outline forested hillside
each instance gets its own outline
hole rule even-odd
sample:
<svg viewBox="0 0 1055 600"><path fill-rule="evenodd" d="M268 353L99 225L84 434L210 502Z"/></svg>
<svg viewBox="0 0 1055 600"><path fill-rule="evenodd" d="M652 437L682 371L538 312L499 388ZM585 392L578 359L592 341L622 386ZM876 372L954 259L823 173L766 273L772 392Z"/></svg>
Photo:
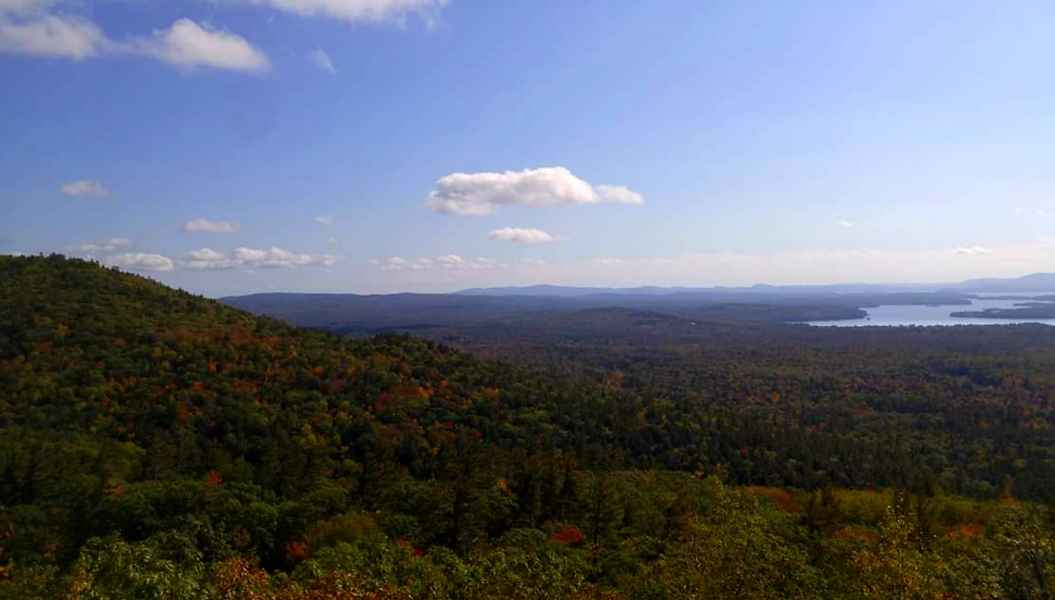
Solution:
<svg viewBox="0 0 1055 600"><path fill-rule="evenodd" d="M582 339L527 347L524 367L489 361L428 341L397 335L355 341L286 325L88 262L55 257L0 257L0 598L858 598L1050 598L1055 578L1055 522L1048 508L1052 468L1050 354L1032 350L1004 363L969 350L930 354L911 365L866 347L788 352L740 348L718 361L708 348L683 342L646 357L617 341L621 353L572 358ZM482 352L500 347L475 338Z"/></svg>

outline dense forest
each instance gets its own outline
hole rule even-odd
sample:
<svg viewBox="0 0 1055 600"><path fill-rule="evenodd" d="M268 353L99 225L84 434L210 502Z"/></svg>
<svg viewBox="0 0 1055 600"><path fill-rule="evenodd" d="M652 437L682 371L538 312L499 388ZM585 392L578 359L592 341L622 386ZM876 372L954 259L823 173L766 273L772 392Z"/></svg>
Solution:
<svg viewBox="0 0 1055 600"><path fill-rule="evenodd" d="M1051 598L1055 577L1055 434L1055 334L1038 326L833 332L768 324L681 321L682 317L609 308L481 327L429 331L439 341L394 334L361 339L294 327L85 261L43 257L0 257L0 598L253 598Z"/></svg>
<svg viewBox="0 0 1055 600"><path fill-rule="evenodd" d="M690 470L722 467L736 483L813 489L828 484L852 488L906 486L917 480L933 481L947 491L977 498L995 498L1005 489L1018 497L1044 501L1055 500L1055 328L1044 325L835 328L732 322L690 322L673 316L619 309L602 309L527 319L503 324L432 331L435 338L484 356L530 365L623 392L609 415L581 416L585 419L604 419L635 466Z"/></svg>

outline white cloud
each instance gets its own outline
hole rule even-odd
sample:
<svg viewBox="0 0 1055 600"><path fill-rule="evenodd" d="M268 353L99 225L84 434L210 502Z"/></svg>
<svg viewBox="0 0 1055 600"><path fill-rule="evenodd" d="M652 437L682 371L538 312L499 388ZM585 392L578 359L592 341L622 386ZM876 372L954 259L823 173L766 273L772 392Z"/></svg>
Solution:
<svg viewBox="0 0 1055 600"><path fill-rule="evenodd" d="M493 230L488 237L492 240L507 241L524 244L535 244L551 242L556 240L551 234L539 229L506 227L499 229Z"/></svg>
<svg viewBox="0 0 1055 600"><path fill-rule="evenodd" d="M384 271L455 271L495 269L505 267L494 259L483 257L467 259L455 254L432 257L421 257L409 260L399 256L370 260L370 264L378 266Z"/></svg>
<svg viewBox="0 0 1055 600"><path fill-rule="evenodd" d="M245 247L238 247L229 255L207 248L203 248L188 253L186 259L181 263L185 268L197 270L221 270L239 267L254 268L288 268L302 266L331 266L336 263L338 257L330 255L316 255L295 253L281 248L257 249Z"/></svg>
<svg viewBox="0 0 1055 600"><path fill-rule="evenodd" d="M57 0L0 0L0 14L8 13L11 14L23 14L40 12L48 8L57 3Z"/></svg>
<svg viewBox="0 0 1055 600"><path fill-rule="evenodd" d="M170 28L155 31L152 36L134 40L129 46L134 52L153 57L181 69L190 70L201 67L257 73L268 71L271 63L264 53L253 46L245 38L232 33L202 26L187 18L182 18L173 23Z"/></svg>
<svg viewBox="0 0 1055 600"><path fill-rule="evenodd" d="M445 5L448 0L233 0L244 3L268 6L275 9L303 16L315 16L328 17L351 22L361 21L370 22L401 21L411 14L417 14L430 21L429 15Z"/></svg>
<svg viewBox="0 0 1055 600"><path fill-rule="evenodd" d="M221 253L208 248L203 248L198 250L192 251L187 254L187 259L182 262L182 266L189 269L198 270L218 270L234 268L241 265L239 261L232 259Z"/></svg>
<svg viewBox="0 0 1055 600"><path fill-rule="evenodd" d="M447 266L459 266L465 264L465 259L458 255L450 254L443 256L438 257L434 260L439 264Z"/></svg>
<svg viewBox="0 0 1055 600"><path fill-rule="evenodd" d="M201 232L210 233L233 233L239 231L240 227L238 223L225 221L213 221L203 218L200 218L189 221L183 225L184 232L193 233Z"/></svg>
<svg viewBox="0 0 1055 600"><path fill-rule="evenodd" d="M380 261L376 260L370 262L374 264L379 265L382 270L389 271L402 270L410 267L411 263L402 257L394 256Z"/></svg>
<svg viewBox="0 0 1055 600"><path fill-rule="evenodd" d="M330 226L334 224L334 218L331 216L318 216L313 219L317 223L324 226Z"/></svg>
<svg viewBox="0 0 1055 600"><path fill-rule="evenodd" d="M980 246L971 246L969 247L959 247L954 249L954 253L958 255L972 256L987 255L992 254L992 250L988 248Z"/></svg>
<svg viewBox="0 0 1055 600"><path fill-rule="evenodd" d="M837 222L840 227L847 228L851 228L855 226L855 225L856 224L851 221L844 219L842 219Z"/></svg>
<svg viewBox="0 0 1055 600"><path fill-rule="evenodd" d="M521 261L524 265L537 266L544 266L547 264L545 260L536 258L526 258Z"/></svg>
<svg viewBox="0 0 1055 600"><path fill-rule="evenodd" d="M239 35L203 26L187 18L177 20L167 29L157 30L150 36L135 37L127 41L114 41L95 23L79 17L40 12L55 3L38 0L0 0L0 52L6 53L80 60L106 55L130 55L151 57L187 71L200 67L256 73L264 72L270 69L270 62L265 54ZM5 14L18 16L13 19Z"/></svg>
<svg viewBox="0 0 1055 600"><path fill-rule="evenodd" d="M99 27L89 21L76 17L64 15L44 15L35 17L30 20L10 21L0 14L0 53L21 54L33 56L82 60L96 56L110 49L113 45ZM18 9L18 2L13 5Z"/></svg>
<svg viewBox="0 0 1055 600"><path fill-rule="evenodd" d="M605 202L633 205L640 205L645 203L642 195L623 186L597 185L596 192L600 199Z"/></svg>
<svg viewBox="0 0 1055 600"><path fill-rule="evenodd" d="M989 247L990 253L966 257L955 253L955 247L850 249L820 248L773 252L716 252L662 256L612 256L575 260L542 262L532 259L484 268L481 262L465 260L481 266L446 269L436 265L411 268L418 260L404 258L402 264L386 268L378 291L405 291L409 289L447 291L468 287L543 284L626 287L646 285L669 286L744 286L758 283L785 284L879 283L949 283L977 277L1016 277L1031 273L1050 271L1055 242L1053 238L1013 245ZM372 263L381 268L386 262L379 260Z"/></svg>
<svg viewBox="0 0 1055 600"><path fill-rule="evenodd" d="M174 263L171 259L161 255L155 254L131 253L110 256L103 261L111 265L132 270L159 271L163 272L172 271L174 268Z"/></svg>
<svg viewBox="0 0 1055 600"><path fill-rule="evenodd" d="M574 204L594 204L604 202L631 204L643 204L642 196L625 187L613 186L594 186L579 178L563 167L546 167L519 171L467 173L453 173L439 179L426 201L427 206L438 212L454 215L482 216L492 214L500 205L518 205L534 207Z"/></svg>
<svg viewBox="0 0 1055 600"><path fill-rule="evenodd" d="M272 247L268 249L256 249L244 247L238 247L233 252L233 257L244 265L252 267L275 268L315 265L330 266L336 263L337 257L330 255L315 255L294 253L278 247Z"/></svg>
<svg viewBox="0 0 1055 600"><path fill-rule="evenodd" d="M104 253L115 252L127 248L131 245L131 240L124 238L110 238L112 239L80 245L77 249L82 252L87 253Z"/></svg>
<svg viewBox="0 0 1055 600"><path fill-rule="evenodd" d="M69 182L60 187L63 194L74 197L105 197L109 195L109 190L101 183L97 181L87 180L76 180L78 181Z"/></svg>
<svg viewBox="0 0 1055 600"><path fill-rule="evenodd" d="M330 56L325 51L320 48L318 48L308 53L308 60L315 66L321 70L331 74L336 74L336 69Z"/></svg>
<svg viewBox="0 0 1055 600"><path fill-rule="evenodd" d="M205 262L213 262L225 259L226 257L221 253L208 248L203 248L188 253L188 256L191 260Z"/></svg>

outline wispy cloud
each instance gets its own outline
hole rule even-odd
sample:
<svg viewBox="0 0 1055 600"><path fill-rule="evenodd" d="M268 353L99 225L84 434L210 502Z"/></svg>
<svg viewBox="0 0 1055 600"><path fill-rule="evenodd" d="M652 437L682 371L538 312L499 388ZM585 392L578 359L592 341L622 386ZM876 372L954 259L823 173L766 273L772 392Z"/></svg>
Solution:
<svg viewBox="0 0 1055 600"><path fill-rule="evenodd" d="M28 20L11 20L0 14L0 53L16 54L52 58L63 58L78 61L97 56L112 49L113 45L100 28L90 21L77 17L65 15L40 15Z"/></svg>
<svg viewBox="0 0 1055 600"><path fill-rule="evenodd" d="M61 186L61 192L67 196L76 197L107 197L110 192L103 184L97 181L84 179L70 182Z"/></svg>
<svg viewBox="0 0 1055 600"><path fill-rule="evenodd" d="M317 223L324 226L329 226L333 225L335 221L332 216L316 216L313 220Z"/></svg>
<svg viewBox="0 0 1055 600"><path fill-rule="evenodd" d="M845 228L853 228L855 225L855 223L849 220L845 219L840 219L837 223L840 227Z"/></svg>
<svg viewBox="0 0 1055 600"><path fill-rule="evenodd" d="M203 218L198 218L185 223L183 227L184 231L190 233L234 233L240 230L240 226L237 222L221 221L214 221Z"/></svg>
<svg viewBox="0 0 1055 600"><path fill-rule="evenodd" d="M309 62L319 69L330 74L336 74L337 71L329 54L320 48L318 48L308 53L308 58Z"/></svg>
<svg viewBox="0 0 1055 600"><path fill-rule="evenodd" d="M204 248L190 252L182 263L185 268L196 270L221 270L239 267L254 268L288 268L304 266L331 266L337 262L337 257L332 255L319 255L296 253L277 247L258 249L247 247L237 247L229 255L208 248Z"/></svg>
<svg viewBox="0 0 1055 600"><path fill-rule="evenodd" d="M442 267L432 258L393 257L371 261L375 269L384 270L389 291L405 291L410 282L419 289L446 290L478 286L548 284L624 287L646 285L676 286L749 285L760 283L783 284L827 284L835 282L878 283L912 282L923 283L953 282L976 277L1013 277L1051 269L1050 260L1055 241L1043 239L1029 243L987 247L990 252L967 256L956 253L956 247L904 248L820 248L770 252L713 252L654 256L614 255L568 260L545 261L529 259L491 265L466 258L450 267Z"/></svg>
<svg viewBox="0 0 1055 600"><path fill-rule="evenodd" d="M422 257L411 259L395 256L370 261L373 265L377 266L383 271L431 271L435 270L450 271L472 270L473 271L498 269L505 266L494 259L485 257L480 257L468 259L456 254L450 254L434 257Z"/></svg>
<svg viewBox="0 0 1055 600"><path fill-rule="evenodd" d="M51 7L56 4L58 0L0 0L0 14L23 14L41 12Z"/></svg>
<svg viewBox="0 0 1055 600"><path fill-rule="evenodd" d="M552 242L556 239L550 234L542 230L533 228L522 228L507 227L494 230L489 234L489 239L493 240L506 241L523 244L535 244Z"/></svg>
<svg viewBox="0 0 1055 600"><path fill-rule="evenodd" d="M954 249L954 253L958 255L973 256L988 255L993 253L993 250L989 248L981 246L970 246L968 247L959 247Z"/></svg>
<svg viewBox="0 0 1055 600"><path fill-rule="evenodd" d="M464 173L453 173L439 179L426 201L426 205L436 212L462 216L480 216L492 214L501 205L516 205L532 207L578 204L614 203L642 205L644 200L640 194L622 186L601 185L596 187L574 175L571 171L563 167L545 167L519 171Z"/></svg>
<svg viewBox="0 0 1055 600"><path fill-rule="evenodd" d="M349 22L401 22L411 15L418 15L430 23L434 13L446 5L447 0L230 0L248 4L266 6L278 10L303 16L315 16L332 18Z"/></svg>
<svg viewBox="0 0 1055 600"><path fill-rule="evenodd" d="M109 238L111 239L84 244L77 247L80 252L91 254L100 253L107 253L114 252L125 249L131 246L131 241L126 238Z"/></svg>
<svg viewBox="0 0 1055 600"><path fill-rule="evenodd" d="M599 201L611 203L634 205L639 205L644 204L644 199L642 195L624 186L599 185L594 189Z"/></svg>

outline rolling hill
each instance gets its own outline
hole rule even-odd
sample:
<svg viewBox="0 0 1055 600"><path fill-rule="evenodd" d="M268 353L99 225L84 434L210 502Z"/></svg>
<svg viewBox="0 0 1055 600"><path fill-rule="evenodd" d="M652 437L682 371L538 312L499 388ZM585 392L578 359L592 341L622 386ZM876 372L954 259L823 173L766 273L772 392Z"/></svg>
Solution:
<svg viewBox="0 0 1055 600"><path fill-rule="evenodd" d="M325 598L881 598L912 590L912 597L1043 597L1055 559L1032 551L1054 543L1043 506L1014 499L1015 494L1045 500L1053 475L1051 335L1028 327L993 330L1001 348L1019 348L1022 361L993 353L980 335L915 331L814 344L811 337L773 338L808 328L715 324L706 343L684 333L698 326L689 318L638 308L604 307L506 316L507 329L492 331L494 344L536 331L526 342L550 353L537 370L489 361L422 339L389 335L357 340L291 326L94 263L53 257L0 257L0 598L124 598L318 600Z"/></svg>

